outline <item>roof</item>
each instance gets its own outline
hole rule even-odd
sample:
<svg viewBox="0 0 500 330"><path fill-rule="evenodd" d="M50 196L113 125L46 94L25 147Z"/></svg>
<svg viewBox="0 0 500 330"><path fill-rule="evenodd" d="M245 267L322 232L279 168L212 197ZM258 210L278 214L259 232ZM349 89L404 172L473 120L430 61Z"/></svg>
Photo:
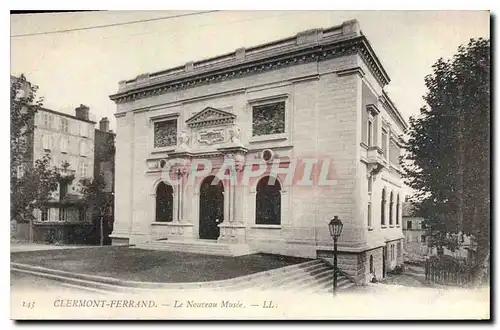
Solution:
<svg viewBox="0 0 500 330"><path fill-rule="evenodd" d="M133 79L119 81L119 91L109 98L117 103L129 102L138 99L173 91L244 76L306 62L328 59L344 54L349 55L355 50L359 54L378 81L383 86L389 83L390 79L366 37L362 33L356 20L345 21L340 25L324 29L313 29L301 32L291 37L248 48L240 48L231 53L193 62L188 62L184 65L153 73L143 73Z"/></svg>
<svg viewBox="0 0 500 330"><path fill-rule="evenodd" d="M60 112L42 107L41 106L40 110L43 111L59 115L65 117L71 118L72 119L81 121L93 124L96 124L96 122L94 121L84 119L76 117L76 116L61 112Z"/></svg>
<svg viewBox="0 0 500 330"><path fill-rule="evenodd" d="M402 216L405 217L411 217L415 216L415 206L413 203L409 202L404 202L402 206Z"/></svg>

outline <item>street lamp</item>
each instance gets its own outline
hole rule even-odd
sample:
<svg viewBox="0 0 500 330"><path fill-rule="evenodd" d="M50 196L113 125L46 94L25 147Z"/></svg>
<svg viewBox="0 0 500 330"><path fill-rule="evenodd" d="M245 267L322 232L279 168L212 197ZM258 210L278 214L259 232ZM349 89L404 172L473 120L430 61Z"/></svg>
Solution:
<svg viewBox="0 0 500 330"><path fill-rule="evenodd" d="M337 217L339 216L334 216L334 218L330 220L329 227L330 235L331 235L334 241L334 262L333 269L334 273L333 286L333 292L334 296L336 294L337 282L337 242L338 238L341 234L342 233L343 225L342 221Z"/></svg>

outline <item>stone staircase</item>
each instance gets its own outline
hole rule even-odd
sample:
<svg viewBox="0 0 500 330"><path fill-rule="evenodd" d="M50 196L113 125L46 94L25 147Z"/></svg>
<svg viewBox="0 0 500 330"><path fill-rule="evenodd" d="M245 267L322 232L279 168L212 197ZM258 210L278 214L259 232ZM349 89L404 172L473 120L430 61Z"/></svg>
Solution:
<svg viewBox="0 0 500 330"><path fill-rule="evenodd" d="M333 269L329 263L318 259L244 276L220 281L188 283L159 283L127 281L111 278L85 274L79 274L36 266L15 263L11 263L11 271L18 272L57 281L64 285L93 292L102 293L110 292L135 293L151 292L153 290L166 291L179 291L188 292L206 289L227 292L269 291L300 294L305 293L333 293ZM355 283L342 273L338 275L338 291L341 292L355 287Z"/></svg>
<svg viewBox="0 0 500 330"><path fill-rule="evenodd" d="M254 275L247 279L241 278L242 281L226 288L227 291L256 290L260 290L264 291L269 290L287 292L320 293L333 293L333 267L328 263L322 260L317 259L299 264L265 272ZM337 290L343 291L356 286L355 282L350 279L344 274L340 272L337 279Z"/></svg>
<svg viewBox="0 0 500 330"><path fill-rule="evenodd" d="M172 240L159 240L141 243L140 243L130 247L134 248L150 250L171 251L176 251L192 253L203 254L226 256L241 256L256 253L258 252L253 250L246 244L238 244L222 243L215 240L205 240L201 239L195 240Z"/></svg>

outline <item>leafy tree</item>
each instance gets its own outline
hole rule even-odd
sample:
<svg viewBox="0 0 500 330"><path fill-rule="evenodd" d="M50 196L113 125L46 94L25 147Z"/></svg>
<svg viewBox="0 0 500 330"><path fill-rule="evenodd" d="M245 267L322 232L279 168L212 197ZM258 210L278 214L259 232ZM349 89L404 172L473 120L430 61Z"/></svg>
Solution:
<svg viewBox="0 0 500 330"><path fill-rule="evenodd" d="M91 180L87 178L80 180L80 189L92 217L96 229L99 228L99 234L100 246L104 245L105 237L107 237L109 233L107 228L109 228L109 224L106 223L105 218L113 202L113 194L105 191L106 183L103 176L99 175Z"/></svg>
<svg viewBox="0 0 500 330"><path fill-rule="evenodd" d="M426 219L430 245L437 247L441 253L444 246L454 251L459 245L463 234L471 236L477 247L474 268L476 279L480 281L489 268L490 240L490 58L490 41L482 38L470 40L467 46L460 46L456 55L450 60L439 59L433 66L433 73L425 77L425 83L428 91L424 98L426 105L420 109L420 116L410 118L410 126L406 143L407 152L405 158L406 183L417 192L412 200L418 201L417 212Z"/></svg>
<svg viewBox="0 0 500 330"><path fill-rule="evenodd" d="M11 220L18 222L32 222L34 218L33 211L37 208L41 208L50 198L53 191L57 189L57 168L50 166L51 160L50 155L46 154L41 159L33 160L33 143L34 117L42 105L42 99L36 97L37 86L32 86L22 74L19 78L11 78L11 90L10 129L11 148L10 179Z"/></svg>

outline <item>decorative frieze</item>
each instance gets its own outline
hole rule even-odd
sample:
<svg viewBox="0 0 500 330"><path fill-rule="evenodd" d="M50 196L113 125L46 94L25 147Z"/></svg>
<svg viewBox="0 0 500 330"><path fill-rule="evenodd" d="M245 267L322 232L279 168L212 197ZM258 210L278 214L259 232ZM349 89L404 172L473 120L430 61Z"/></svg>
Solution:
<svg viewBox="0 0 500 330"><path fill-rule="evenodd" d="M289 66L303 63L326 60L336 57L358 53L365 62L381 85L385 86L390 80L386 72L381 65L364 35L344 40L340 40L319 42L313 47L293 49L286 47L282 50L278 48L275 52L263 59L250 60L252 59L227 61L218 66L216 65L200 72L195 69L184 74L165 78L171 80L165 81L155 80L153 86L143 87L122 91L109 97L117 103L124 103L143 98L188 88L227 80L278 69Z"/></svg>

